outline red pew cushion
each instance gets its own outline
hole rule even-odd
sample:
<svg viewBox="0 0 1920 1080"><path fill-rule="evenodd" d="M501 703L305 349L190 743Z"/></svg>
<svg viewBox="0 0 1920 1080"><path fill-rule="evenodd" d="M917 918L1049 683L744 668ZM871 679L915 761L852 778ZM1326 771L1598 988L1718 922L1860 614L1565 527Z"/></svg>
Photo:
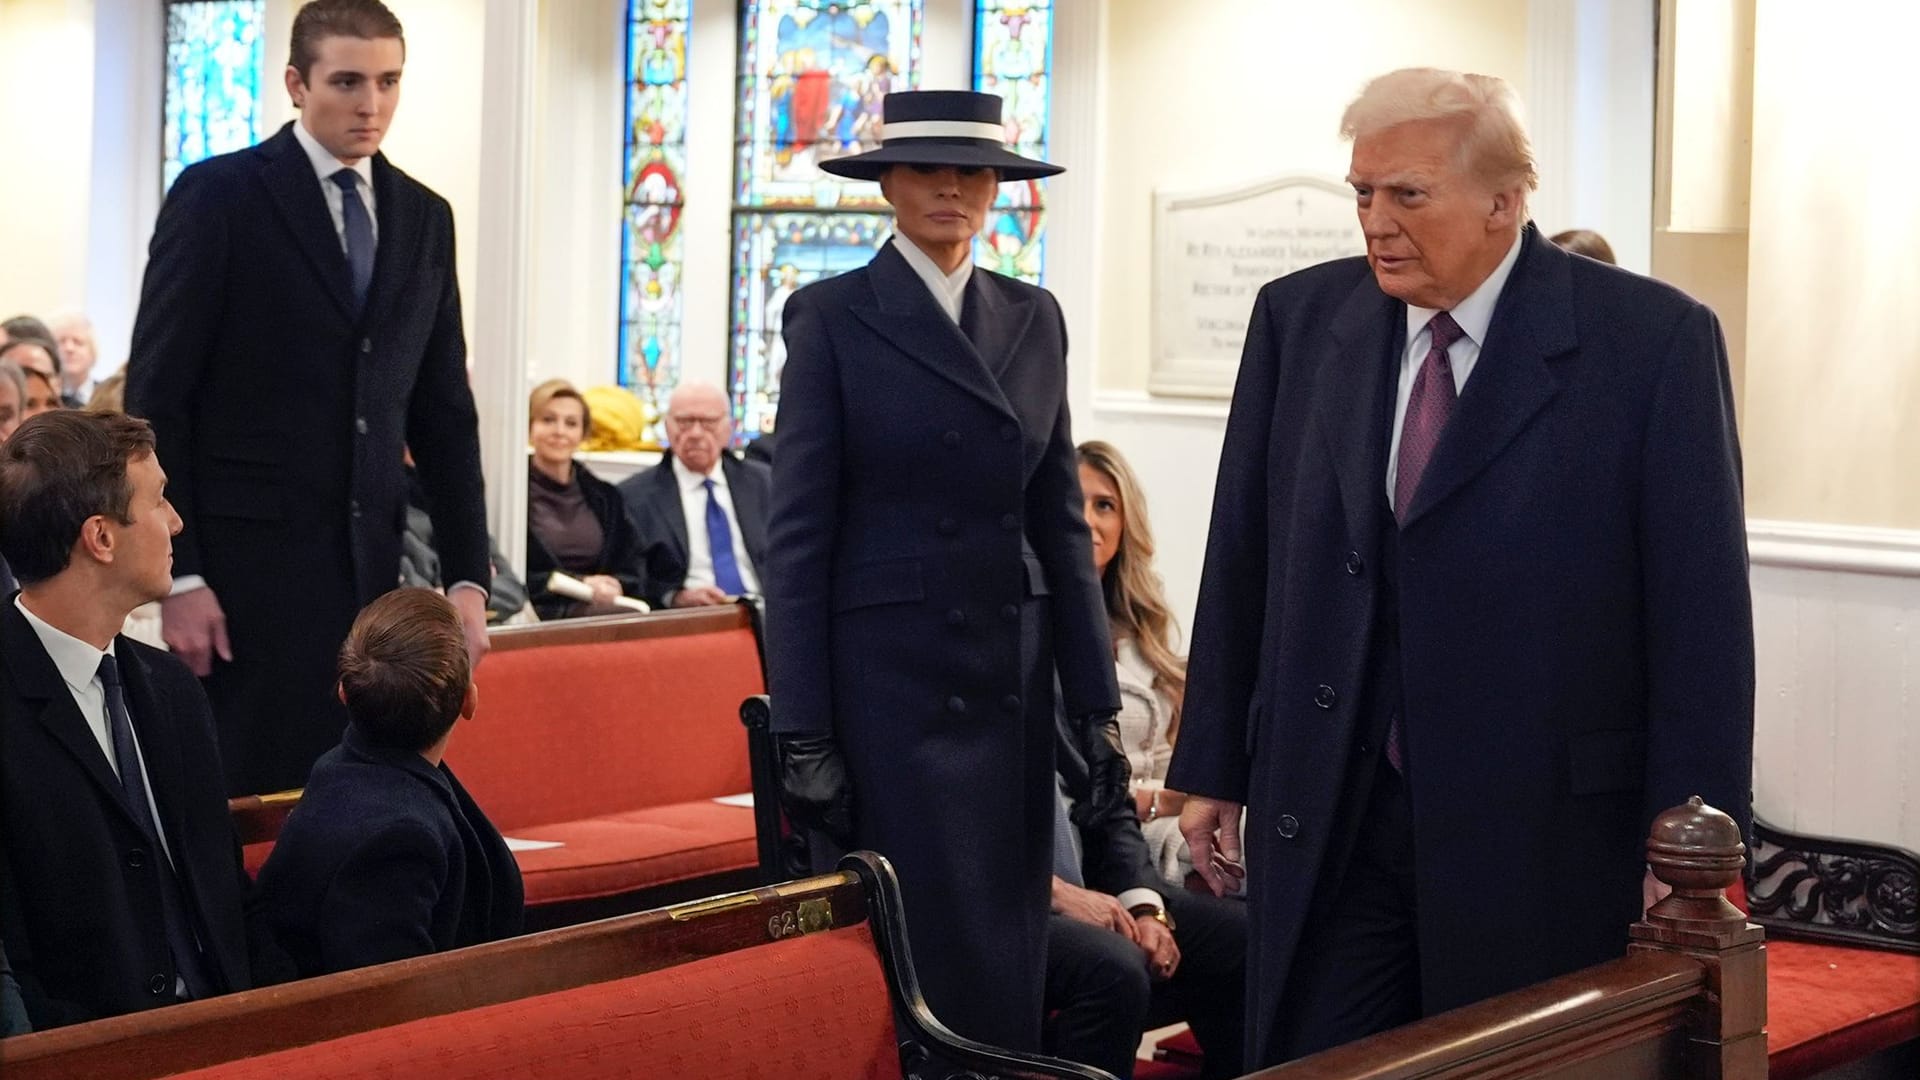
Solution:
<svg viewBox="0 0 1920 1080"><path fill-rule="evenodd" d="M477 668L478 712L454 730L445 760L500 831L516 837L531 826L580 821L642 808L694 801L751 790L745 729L737 717L742 699L765 690L753 631L742 629L638 640L556 645L495 651Z"/></svg>
<svg viewBox="0 0 1920 1080"><path fill-rule="evenodd" d="M1810 942L1776 940L1767 942L1768 988L1769 1074L1772 1080L1798 1080L1920 1036L1920 956Z"/></svg>
<svg viewBox="0 0 1920 1080"><path fill-rule="evenodd" d="M637 976L412 1022L181 1074L194 1080L299 1080L354 1077L426 1077L435 1080L488 1080L506 1076L547 1076L586 1080L646 1077L655 1080L847 1080L900 1080L900 1066L887 987L869 929L864 924L733 952Z"/></svg>
<svg viewBox="0 0 1920 1080"><path fill-rule="evenodd" d="M610 814L584 820L523 828L509 834L516 839L560 841L563 847L515 852L523 877L527 904L533 905L602 897L753 866L758 863L753 810L702 800Z"/></svg>

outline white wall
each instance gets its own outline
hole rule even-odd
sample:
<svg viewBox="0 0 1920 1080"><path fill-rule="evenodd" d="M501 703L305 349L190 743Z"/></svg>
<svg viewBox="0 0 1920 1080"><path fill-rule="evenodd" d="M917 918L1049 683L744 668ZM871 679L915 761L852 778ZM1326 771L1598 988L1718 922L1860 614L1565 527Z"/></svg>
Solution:
<svg viewBox="0 0 1920 1080"><path fill-rule="evenodd" d="M24 312L44 315L81 304L86 291L94 77L92 40L95 4L90 0L5 0L0 3L0 72L4 72L7 90L0 94L0 126L12 151L0 181L0 319Z"/></svg>

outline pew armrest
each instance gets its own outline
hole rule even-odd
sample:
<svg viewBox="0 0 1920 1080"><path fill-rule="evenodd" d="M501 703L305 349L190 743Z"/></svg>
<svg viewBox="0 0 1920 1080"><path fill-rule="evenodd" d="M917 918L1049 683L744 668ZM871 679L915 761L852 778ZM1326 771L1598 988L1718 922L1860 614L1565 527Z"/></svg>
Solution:
<svg viewBox="0 0 1920 1080"><path fill-rule="evenodd" d="M1746 887L1751 920L1764 926L1769 937L1794 938L1920 954L1920 855L1895 846L1793 833L1754 818L1753 852L1748 862Z"/></svg>

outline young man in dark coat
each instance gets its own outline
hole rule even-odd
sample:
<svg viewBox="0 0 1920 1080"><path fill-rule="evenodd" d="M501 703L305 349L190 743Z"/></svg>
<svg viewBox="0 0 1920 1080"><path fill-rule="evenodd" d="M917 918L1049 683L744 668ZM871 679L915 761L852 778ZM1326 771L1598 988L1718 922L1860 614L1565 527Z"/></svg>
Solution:
<svg viewBox="0 0 1920 1080"><path fill-rule="evenodd" d="M1107 617L1093 565L1066 402L1065 323L1051 293L970 265L971 243L984 223L998 183L1060 171L1005 150L1000 100L992 95L932 91L888 94L884 104L886 140L879 150L826 163L829 172L878 181L895 212L896 234L867 267L802 288L788 301L783 326L786 349L766 576L768 669L789 814L840 844L874 849L894 862L908 913L913 955L933 1012L961 1035L1015 1049L1038 1048L1054 811L1054 679L1094 777L1084 812L1091 816L1127 799L1127 764L1111 717L1120 705Z"/></svg>
<svg viewBox="0 0 1920 1080"><path fill-rule="evenodd" d="M1252 921L1249 1069L1262 1067L1616 957L1647 900L1644 842L1654 816L1696 794L1745 825L1750 813L1754 663L1739 454L1725 344L1713 312L1673 288L1555 248L1528 221L1525 199L1537 176L1513 91L1498 78L1416 68L1375 79L1342 121L1367 256L1319 265L1266 285L1254 306L1225 439L1195 626L1183 725L1166 784L1190 794L1180 822L1197 866L1218 889L1232 871L1209 856L1238 860L1243 805ZM1489 904L1522 917L1489 919Z"/></svg>
<svg viewBox="0 0 1920 1080"><path fill-rule="evenodd" d="M122 415L58 410L28 420L0 449L0 548L21 582L22 590L0 600L0 924L0 938L34 1028L43 1029L247 989L257 981L242 907L248 886L227 808L211 718L204 692L179 659L119 635L129 611L166 594L171 580L171 537L180 530L147 423Z"/></svg>
<svg viewBox="0 0 1920 1080"><path fill-rule="evenodd" d="M441 760L457 720L472 716L477 702L459 616L445 598L430 590L407 588L384 595L360 613L340 653L339 693L351 720L340 745L317 761L305 790L259 876L259 904L303 978L505 938L520 932L524 895L519 870L503 839Z"/></svg>
<svg viewBox="0 0 1920 1080"><path fill-rule="evenodd" d="M400 24L379 0L313 0L294 16L285 85L301 116L259 145L195 164L176 180L156 221L127 367L127 411L151 420L185 526L176 550L174 589L162 604L162 633L170 649L205 681L218 724L230 795L299 788L314 760L338 741L346 718L331 693L335 654L358 609L396 584L408 491L402 456L410 448L429 500L448 596L461 611L471 655L484 653L489 560L476 411L467 377L451 210L445 200L388 162L378 150L397 109L406 51Z"/></svg>

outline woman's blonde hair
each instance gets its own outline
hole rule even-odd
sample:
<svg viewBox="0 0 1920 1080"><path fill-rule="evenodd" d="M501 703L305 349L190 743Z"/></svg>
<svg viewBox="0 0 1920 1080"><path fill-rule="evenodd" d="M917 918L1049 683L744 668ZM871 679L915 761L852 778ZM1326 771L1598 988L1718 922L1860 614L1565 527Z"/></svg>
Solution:
<svg viewBox="0 0 1920 1080"><path fill-rule="evenodd" d="M1173 703L1167 735L1170 743L1177 738L1186 687L1186 659L1173 650L1178 627L1164 594L1162 579L1151 567L1155 546L1147 514L1144 493L1125 458L1109 443L1092 439L1077 447L1078 462L1108 478L1119 496L1123 534L1114 556L1104 571L1102 585L1106 606L1115 639L1131 638L1154 675L1152 685Z"/></svg>
<svg viewBox="0 0 1920 1080"><path fill-rule="evenodd" d="M542 382L531 391L529 402L529 426L554 399L564 398L574 400L580 405L582 412L582 439L592 435L592 424L591 411L583 395L567 379L555 378Z"/></svg>

